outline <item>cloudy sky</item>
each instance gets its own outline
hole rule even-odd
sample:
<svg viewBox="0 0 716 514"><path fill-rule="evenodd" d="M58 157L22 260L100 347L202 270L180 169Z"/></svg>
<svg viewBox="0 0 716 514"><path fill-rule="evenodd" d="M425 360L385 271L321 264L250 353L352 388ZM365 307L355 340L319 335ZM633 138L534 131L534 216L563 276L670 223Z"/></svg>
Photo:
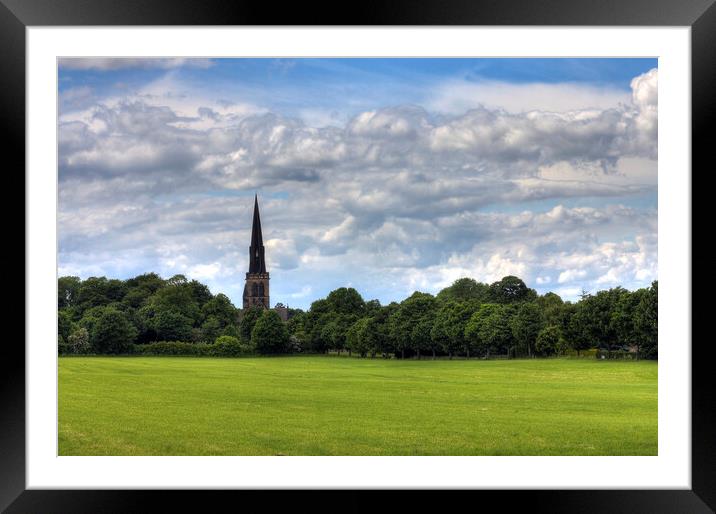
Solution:
<svg viewBox="0 0 716 514"><path fill-rule="evenodd" d="M239 307L248 258L253 193L258 192L271 282L271 301L302 308L339 286L355 286L366 299L399 300L416 290L434 293L465 275L487 283L513 273L541 292L552 291L573 300L583 288L591 292L619 285L632 289L648 285L657 275L657 59L63 59L59 64L59 275L127 277L154 270L165 277L180 273L208 284L213 293L225 292Z"/></svg>

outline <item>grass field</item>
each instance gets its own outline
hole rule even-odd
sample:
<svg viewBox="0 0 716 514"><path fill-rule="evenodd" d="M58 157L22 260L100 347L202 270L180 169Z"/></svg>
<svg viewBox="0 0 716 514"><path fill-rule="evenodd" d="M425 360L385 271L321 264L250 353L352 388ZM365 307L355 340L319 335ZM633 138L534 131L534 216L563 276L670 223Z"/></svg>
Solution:
<svg viewBox="0 0 716 514"><path fill-rule="evenodd" d="M59 455L657 455L657 363L649 362L581 360L577 359L468 361L462 360L411 361L301 356L295 357L221 359L178 357L72 357L59 359Z"/></svg>

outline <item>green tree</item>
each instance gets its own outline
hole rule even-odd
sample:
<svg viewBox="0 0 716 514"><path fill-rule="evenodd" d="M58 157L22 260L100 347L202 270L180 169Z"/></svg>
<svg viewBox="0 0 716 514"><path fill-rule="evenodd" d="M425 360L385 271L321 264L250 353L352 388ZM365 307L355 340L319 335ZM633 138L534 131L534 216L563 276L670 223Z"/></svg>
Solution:
<svg viewBox="0 0 716 514"><path fill-rule="evenodd" d="M307 313L302 311L297 311L294 315L289 318L286 324L287 329L295 344L300 346L302 351L308 348L309 339L306 330L306 323Z"/></svg>
<svg viewBox="0 0 716 514"><path fill-rule="evenodd" d="M203 306L214 298L209 289L206 285L199 282L195 280L188 281L187 287L191 293L191 297L200 309L204 307ZM222 296L227 300L229 299L224 295L220 294ZM229 300L229 306L231 303Z"/></svg>
<svg viewBox="0 0 716 514"><path fill-rule="evenodd" d="M278 354L287 352L289 345L289 335L285 325L278 313L272 310L264 310L261 316L257 321L252 332L251 343L259 354Z"/></svg>
<svg viewBox="0 0 716 514"><path fill-rule="evenodd" d="M151 304L147 303L135 311L132 321L138 332L137 339L137 343L146 343L158 340L157 334L154 327L154 318L157 313L157 309Z"/></svg>
<svg viewBox="0 0 716 514"><path fill-rule="evenodd" d="M320 339L327 348L339 351L346 349L351 353L351 349L346 346L346 339L348 330L355 321L357 321L357 316L344 314L330 313L320 317L321 324Z"/></svg>
<svg viewBox="0 0 716 514"><path fill-rule="evenodd" d="M333 339L335 349L339 350L347 349L351 356L351 350L347 345L347 333L349 329L359 318L359 316L355 314L343 314L337 316L336 324L337 330L334 334Z"/></svg>
<svg viewBox="0 0 716 514"><path fill-rule="evenodd" d="M348 288L342 287L330 292L326 299L330 311L338 314L349 315L353 315L359 317L363 315L365 307L365 303L358 291L353 288Z"/></svg>
<svg viewBox="0 0 716 514"><path fill-rule="evenodd" d="M114 308L104 308L97 318L90 334L93 349L96 353L107 354L114 354L125 353L129 351L137 333L135 328L127 318L126 314Z"/></svg>
<svg viewBox="0 0 716 514"><path fill-rule="evenodd" d="M382 307L379 300L374 299L366 302L365 303L364 315L367 317L372 317L377 315L380 311Z"/></svg>
<svg viewBox="0 0 716 514"><path fill-rule="evenodd" d="M146 274L139 275L126 281L126 286L129 290L139 288L146 290L151 295L161 288L165 286L166 282L156 273L144 273Z"/></svg>
<svg viewBox="0 0 716 514"><path fill-rule="evenodd" d="M588 339L583 336L584 332L580 323L581 315L577 315L581 308L581 303L574 304L570 302L565 302L560 312L559 321L558 325L561 331L563 339L561 343L562 347L565 351L569 349L575 350L579 357L580 352L589 348L590 344Z"/></svg>
<svg viewBox="0 0 716 514"><path fill-rule="evenodd" d="M438 308L435 314L433 326L431 330L431 335L432 343L440 346L445 353L447 353L451 360L453 354L465 350L469 359L471 345L470 340L465 338L465 328L471 316L477 309L475 304L471 302L467 302L447 301Z"/></svg>
<svg viewBox="0 0 716 514"><path fill-rule="evenodd" d="M224 335L234 337L241 340L241 336L237 327L235 324L231 324L224 327L220 335Z"/></svg>
<svg viewBox="0 0 716 514"><path fill-rule="evenodd" d="M93 338L94 328L102 314L108 309L104 306L96 306L98 307L93 307L84 311L81 318L78 322L78 326L84 327L88 332L90 336L90 343L94 348L94 343Z"/></svg>
<svg viewBox="0 0 716 514"><path fill-rule="evenodd" d="M637 328L636 322L637 318L636 313L638 306L647 290L641 289L633 292L623 291L615 303L611 316L611 321L612 327L615 332L618 343L624 347L632 348L636 348L636 355L638 360L642 340L640 332Z"/></svg>
<svg viewBox="0 0 716 514"><path fill-rule="evenodd" d="M140 308L145 305L149 298L151 297L152 293L149 289L146 289L142 287L136 287L128 290L126 294L123 299L123 303L130 307L136 308Z"/></svg>
<svg viewBox="0 0 716 514"><path fill-rule="evenodd" d="M167 281L167 285L154 293L149 299L148 303L154 307L157 313L167 311L174 311L179 313L190 320L190 326L199 326L202 320L201 310L198 303L194 298L192 286L186 281L183 282L176 277L184 277L181 275L177 275Z"/></svg>
<svg viewBox="0 0 716 514"><path fill-rule="evenodd" d="M140 309L146 305L151 296L165 285L165 281L160 276L155 273L149 273L140 275L125 281L126 293L121 301L128 306L136 309Z"/></svg>
<svg viewBox="0 0 716 514"><path fill-rule="evenodd" d="M506 276L499 281L495 282L489 286L491 301L500 304L507 304L532 301L538 297L536 291L527 287L525 283L519 278L515 276Z"/></svg>
<svg viewBox="0 0 716 514"><path fill-rule="evenodd" d="M205 302L201 309L202 315L205 320L211 317L215 318L220 324L222 328L230 324L235 324L237 317L237 310L227 296L219 292L219 294Z"/></svg>
<svg viewBox="0 0 716 514"><path fill-rule="evenodd" d="M536 304L540 310L543 318L546 325L559 325L561 317L564 303L560 296L552 292L549 292L544 295L538 297L535 301Z"/></svg>
<svg viewBox="0 0 716 514"><path fill-rule="evenodd" d="M309 310L304 317L302 326L305 337L303 347L305 351L316 353L326 353L328 346L321 336L324 323L324 317L329 315L329 305L325 298L320 300L313 301Z"/></svg>
<svg viewBox="0 0 716 514"><path fill-rule="evenodd" d="M491 353L506 351L511 341L511 333L509 323L509 308L498 304L483 304L471 317L465 327L465 337L478 352L488 358Z"/></svg>
<svg viewBox="0 0 716 514"><path fill-rule="evenodd" d="M378 352L385 358L395 351L395 346L394 341L390 334L389 327L389 321L394 312L399 308L398 302L391 302L390 304L383 306L370 318L369 325L367 329L369 351L373 359Z"/></svg>
<svg viewBox="0 0 716 514"><path fill-rule="evenodd" d="M66 341L70 334L74 330L75 326L72 320L72 316L68 309L60 309L58 312L58 335L62 336L65 341Z"/></svg>
<svg viewBox="0 0 716 514"><path fill-rule="evenodd" d="M346 349L351 353L351 348L347 346L346 336L349 329L358 319L364 316L366 307L361 295L353 288L342 287L331 292L325 300L317 301L312 304L309 324L311 328L310 336L311 342L308 346L312 351L333 349L339 352Z"/></svg>
<svg viewBox="0 0 716 514"><path fill-rule="evenodd" d="M323 315L319 318L320 322L316 325L316 335L315 339L318 347L324 348L328 351L337 347L337 342L339 329L337 315L333 313Z"/></svg>
<svg viewBox="0 0 716 514"><path fill-rule="evenodd" d="M245 341L250 341L252 336L253 329L257 321L263 313L264 309L260 307L251 307L245 310L244 308L239 326L239 331L241 338Z"/></svg>
<svg viewBox="0 0 716 514"><path fill-rule="evenodd" d="M470 353L473 349L471 343L465 336L465 328L472 315L479 309L480 305L472 300L465 302L459 302L453 319L451 328L448 332L453 339L454 346L464 351L468 359L470 358Z"/></svg>
<svg viewBox="0 0 716 514"><path fill-rule="evenodd" d="M341 351L347 348L350 354L351 348L346 346L346 338L348 330L357 320L364 316L366 309L365 303L359 293L354 288L340 288L331 292L326 299L317 300L313 302L309 311L303 321L303 327L305 334L305 349L312 352L325 352L331 349Z"/></svg>
<svg viewBox="0 0 716 514"><path fill-rule="evenodd" d="M561 333L559 326L554 325L550 325L543 328L539 333L536 340L535 349L537 353L547 356L556 353L560 347Z"/></svg>
<svg viewBox="0 0 716 514"><path fill-rule="evenodd" d="M401 352L401 358L405 358L405 350L409 349L415 351L419 359L421 349L429 349L430 336L436 303L435 297L429 294L416 291L401 303L389 320L389 328L391 336L395 342L396 349ZM427 330L427 335L415 330L418 324Z"/></svg>
<svg viewBox="0 0 716 514"><path fill-rule="evenodd" d="M639 335L640 347L639 349L646 358L654 359L658 358L658 281L653 281L650 288L645 291L636 308L634 313L635 319L635 328Z"/></svg>
<svg viewBox="0 0 716 514"><path fill-rule="evenodd" d="M481 331L486 319L492 311L500 307L496 304L482 304L478 310L474 313L472 315L465 327L465 339L469 341L472 348L481 353L489 356L489 349L487 344L481 339Z"/></svg>
<svg viewBox="0 0 716 514"><path fill-rule="evenodd" d="M364 358L369 349L369 336L368 332L370 325L371 318L366 317L358 320L348 329L346 336L346 346L352 351Z"/></svg>
<svg viewBox="0 0 716 514"><path fill-rule="evenodd" d="M200 339L208 342L213 341L221 335L223 329L223 325L214 315L209 315L202 324L200 329L201 334Z"/></svg>
<svg viewBox="0 0 716 514"><path fill-rule="evenodd" d="M175 286L182 286L188 284L188 280L186 276L182 274L175 274L175 275L166 280L166 285L174 287Z"/></svg>
<svg viewBox="0 0 716 514"><path fill-rule="evenodd" d="M105 306L122 300L126 291L126 286L123 281L101 277L91 277L82 281L78 291L76 304L82 312L94 307Z"/></svg>
<svg viewBox="0 0 716 514"><path fill-rule="evenodd" d="M71 353L71 351L70 347L62 335L58 335L58 353L59 355L63 355Z"/></svg>
<svg viewBox="0 0 716 514"><path fill-rule="evenodd" d="M485 303L489 301L490 297L490 287L486 284L478 282L471 278L464 277L456 280L452 285L443 289L438 293L436 298L440 301L475 301L479 303Z"/></svg>
<svg viewBox="0 0 716 514"><path fill-rule="evenodd" d="M432 327L430 332L431 344L443 352L448 354L450 360L452 359L452 355L455 350L452 345L452 341L448 333L449 319L448 306L450 302L446 302L436 311Z"/></svg>
<svg viewBox="0 0 716 514"><path fill-rule="evenodd" d="M435 359L436 351L440 348L433 340L431 336L431 332L435 321L436 309L431 309L418 319L412 329L411 335L412 349L417 352L418 359L420 359L420 355L421 350L430 351L432 354L432 358Z"/></svg>
<svg viewBox="0 0 716 514"><path fill-rule="evenodd" d="M74 306L77 301L77 297L81 286L81 281L79 277L75 276L66 276L58 278L58 309Z"/></svg>
<svg viewBox="0 0 716 514"><path fill-rule="evenodd" d="M162 308L156 314L152 320L152 326L155 332L158 340L169 341L190 341L192 337L192 319L186 316L178 310L171 308Z"/></svg>
<svg viewBox="0 0 716 514"><path fill-rule="evenodd" d="M516 314L510 319L510 329L517 345L531 357L537 337L543 326L543 322L542 313L536 303L523 303L519 305Z"/></svg>
<svg viewBox="0 0 716 514"><path fill-rule="evenodd" d="M610 354L612 348L618 341L617 331L612 321L612 316L620 297L626 292L623 288L617 287L588 296L579 302L579 307L574 318L581 328L583 338L592 347L605 347Z"/></svg>

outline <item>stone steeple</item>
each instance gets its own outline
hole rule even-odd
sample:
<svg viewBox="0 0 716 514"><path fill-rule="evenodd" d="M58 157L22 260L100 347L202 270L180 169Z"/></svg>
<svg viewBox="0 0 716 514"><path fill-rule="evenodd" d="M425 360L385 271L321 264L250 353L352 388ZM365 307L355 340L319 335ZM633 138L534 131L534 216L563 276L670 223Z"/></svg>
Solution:
<svg viewBox="0 0 716 514"><path fill-rule="evenodd" d="M252 233L250 251L250 260L249 273L266 273L265 258L263 242L262 236L260 216L257 197L256 194L253 215Z"/></svg>
<svg viewBox="0 0 716 514"><path fill-rule="evenodd" d="M270 307L269 298L269 274L266 269L265 257L257 195L256 194L254 206L252 229L251 244L249 248L250 257L249 264L249 270L246 276L246 281L243 296L243 308L245 309L256 306L268 309Z"/></svg>

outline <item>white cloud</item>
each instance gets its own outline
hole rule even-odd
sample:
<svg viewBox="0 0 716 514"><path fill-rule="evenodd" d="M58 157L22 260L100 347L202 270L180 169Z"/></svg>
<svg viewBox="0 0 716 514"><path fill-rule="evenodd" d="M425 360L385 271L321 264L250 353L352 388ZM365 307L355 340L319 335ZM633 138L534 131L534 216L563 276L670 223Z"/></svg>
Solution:
<svg viewBox="0 0 716 514"><path fill-rule="evenodd" d="M209 264L197 264L192 266L188 268L186 273L189 278L200 280L213 279L221 272L221 264L217 262Z"/></svg>
<svg viewBox="0 0 716 514"><path fill-rule="evenodd" d="M356 219L352 216L348 216L339 224L327 230L321 238L322 241L327 242L334 242L340 239L351 237L354 235L356 226Z"/></svg>
<svg viewBox="0 0 716 514"><path fill-rule="evenodd" d="M631 82L633 103L638 108L634 124L635 130L637 134L636 138L643 142L645 140L652 144L656 144L658 124L658 73L657 69L653 69L646 73L634 78Z"/></svg>
<svg viewBox="0 0 716 514"><path fill-rule="evenodd" d="M532 111L562 112L573 111L614 109L629 102L629 92L609 87L599 87L574 83L525 83L521 84L484 80L479 81L453 80L440 84L430 95L431 99L427 105L430 110L450 114L461 114L468 110L483 107L494 109L503 109L512 113L518 113Z"/></svg>
<svg viewBox="0 0 716 514"><path fill-rule="evenodd" d="M509 274L518 275L542 291L552 285L565 292L615 285L638 286L656 278L656 213L654 207L630 206L633 196L656 193L656 70L632 81L633 95L621 105L590 105L590 110L511 112L483 107L449 116L438 116L418 106L398 106L367 111L343 123L318 127L249 106L196 96L168 75L137 92L61 113L59 129L60 196L59 206L60 270L84 275L158 271L165 274L183 273L206 281L212 288L241 294L254 190L259 190L274 301L307 301L349 281L386 298L400 298L418 288L435 292L463 275L490 282ZM93 91L77 91L67 96L67 102L92 100ZM600 206L577 206L581 198L603 197Z"/></svg>
<svg viewBox="0 0 716 514"><path fill-rule="evenodd" d="M299 263L299 258L294 239L287 239L273 238L265 241L265 246L267 254L267 265L273 269L278 268L284 270L288 270L295 269Z"/></svg>
<svg viewBox="0 0 716 514"><path fill-rule="evenodd" d="M569 269L561 272L558 278L558 283L561 284L573 282L577 280L581 280L587 276L587 271L584 269Z"/></svg>

